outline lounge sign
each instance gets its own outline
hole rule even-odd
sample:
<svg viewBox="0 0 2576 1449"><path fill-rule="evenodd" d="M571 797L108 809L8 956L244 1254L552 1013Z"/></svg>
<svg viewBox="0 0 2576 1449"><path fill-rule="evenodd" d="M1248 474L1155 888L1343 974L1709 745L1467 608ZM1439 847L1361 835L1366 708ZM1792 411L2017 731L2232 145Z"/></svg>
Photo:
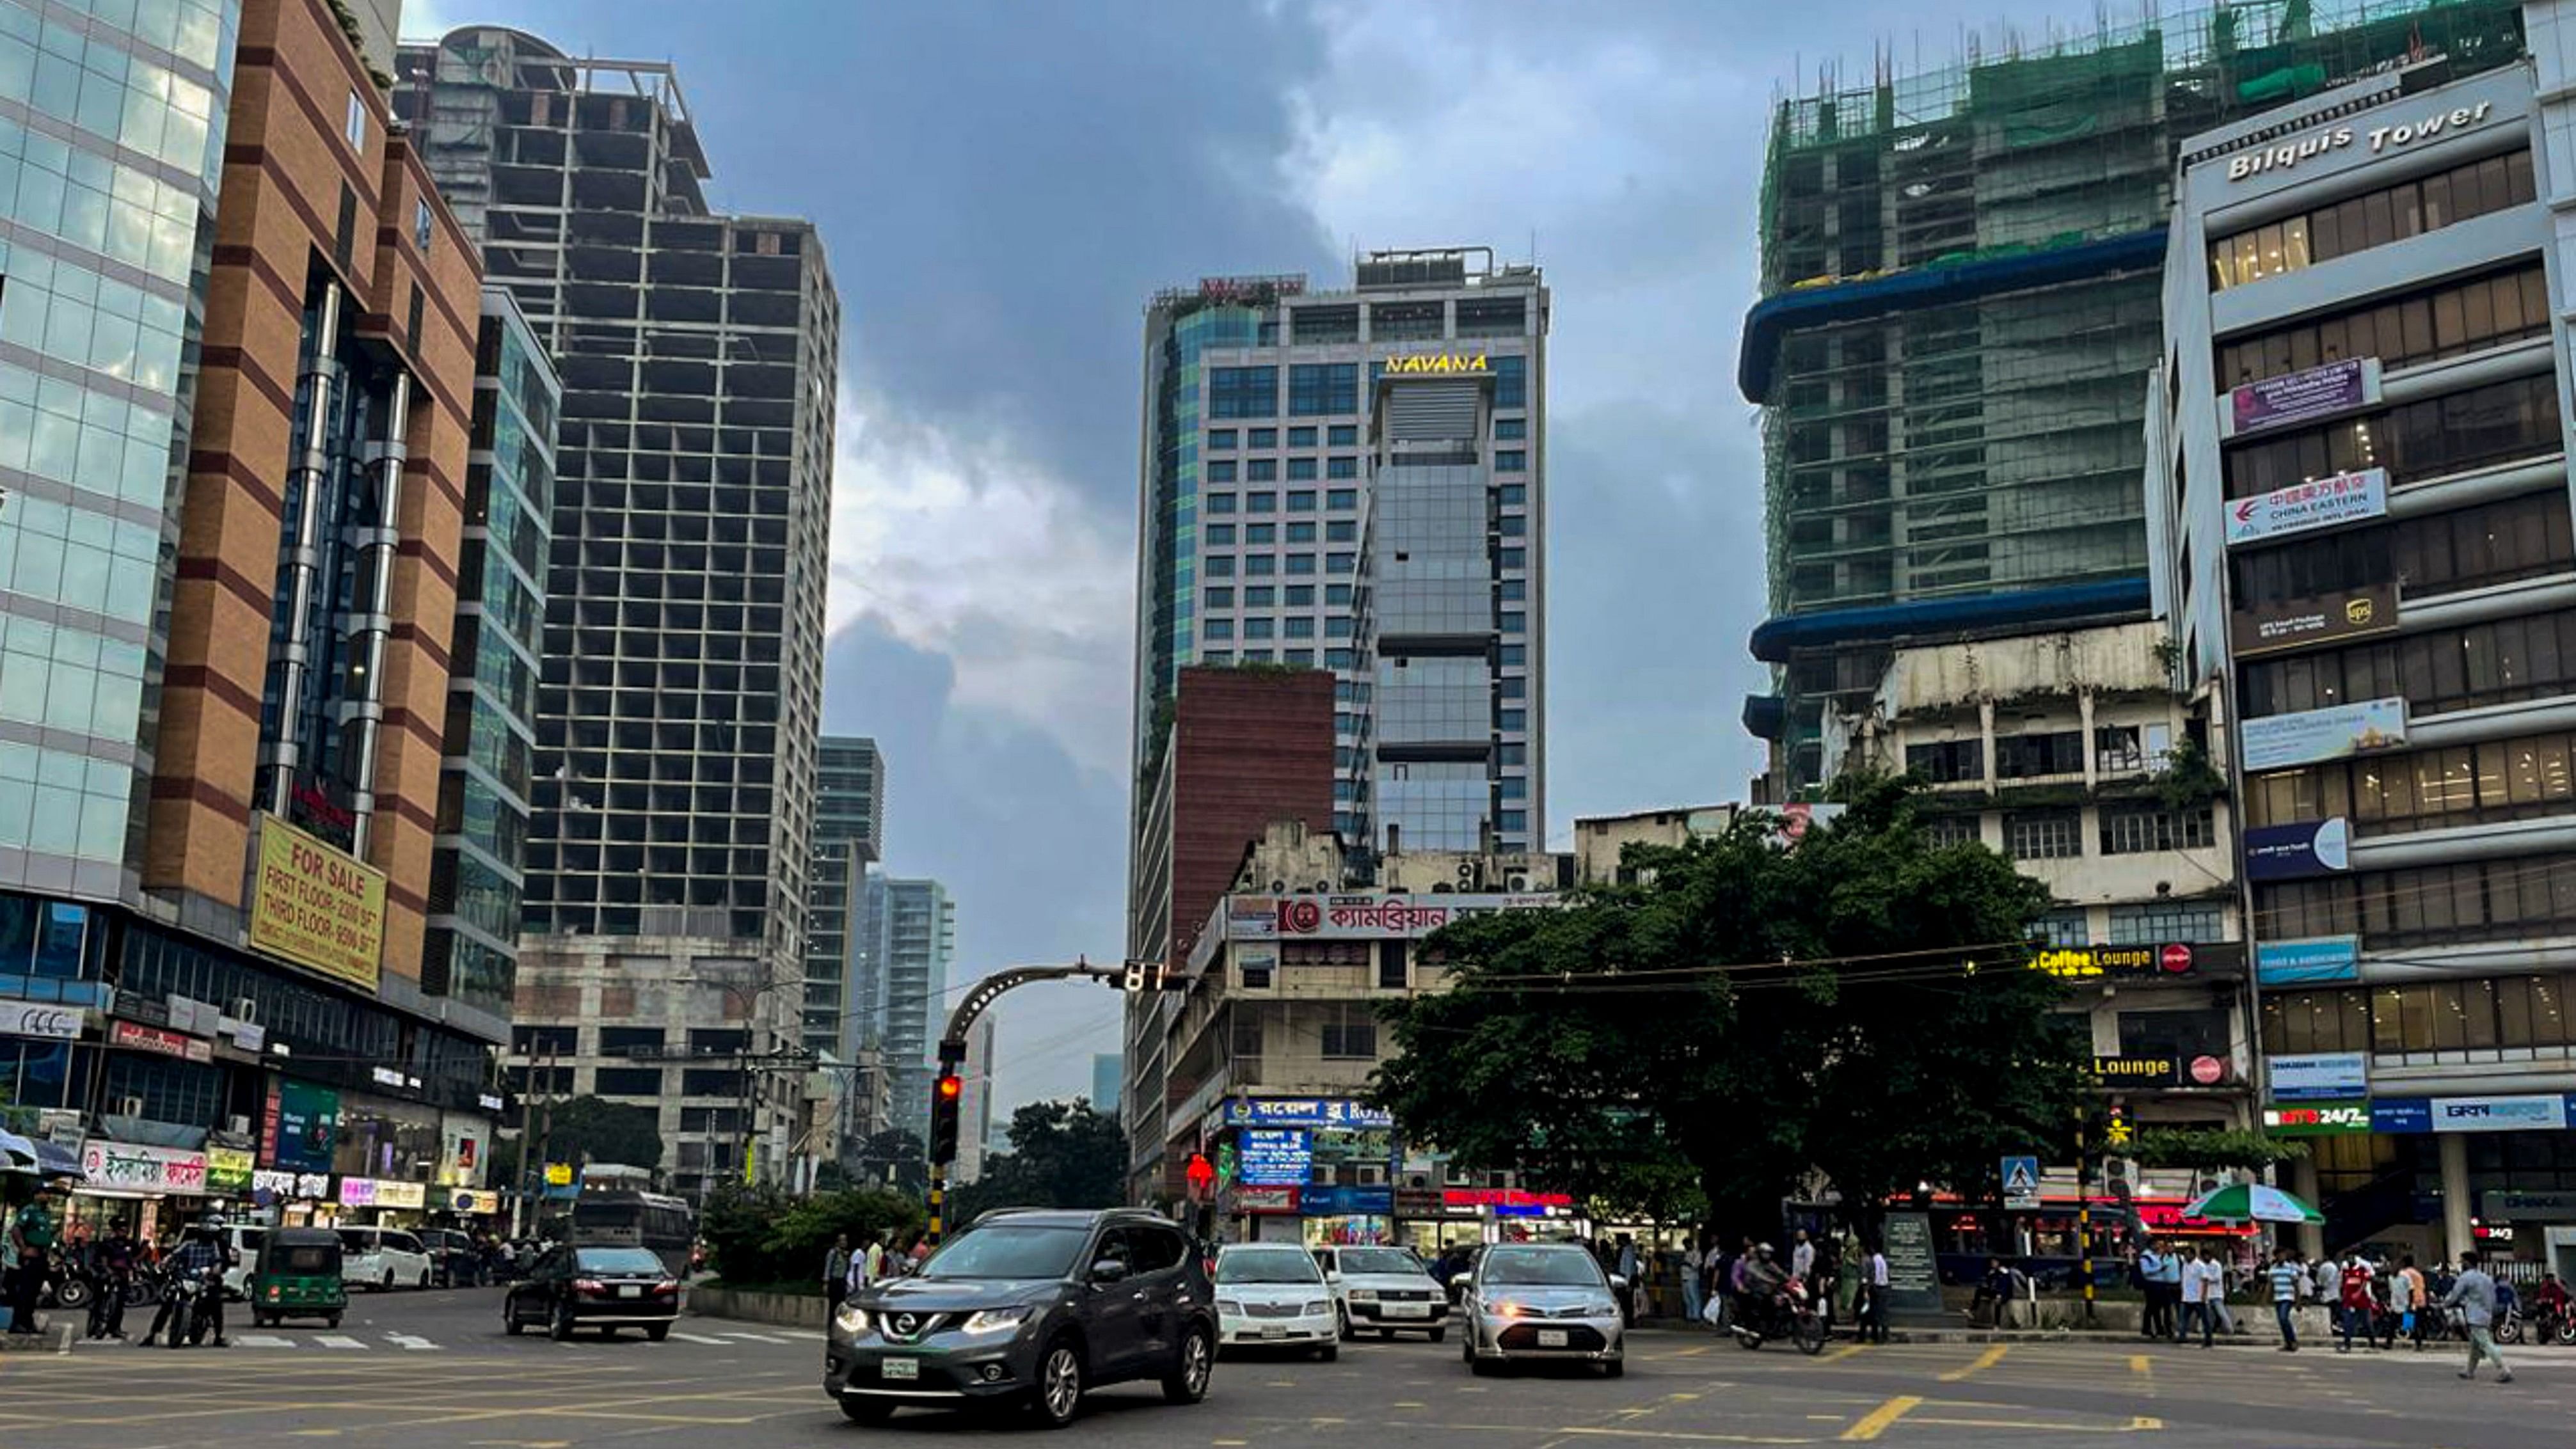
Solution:
<svg viewBox="0 0 2576 1449"><path fill-rule="evenodd" d="M2185 942L2159 945L2057 947L2044 948L2034 954L2030 967L2064 979L2093 979L2106 977L2142 979L2191 975L2197 963L2194 948Z"/></svg>
<svg viewBox="0 0 2576 1449"><path fill-rule="evenodd" d="M2398 626L2398 600L2395 585L2382 583L2290 602L2241 608L2231 615L2231 640L2235 654L2242 658L2301 646L2390 632Z"/></svg>

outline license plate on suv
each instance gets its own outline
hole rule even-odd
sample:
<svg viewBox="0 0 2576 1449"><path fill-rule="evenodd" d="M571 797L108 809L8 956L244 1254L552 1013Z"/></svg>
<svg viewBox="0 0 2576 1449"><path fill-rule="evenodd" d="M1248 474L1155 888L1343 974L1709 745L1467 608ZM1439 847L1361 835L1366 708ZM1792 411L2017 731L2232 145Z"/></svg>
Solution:
<svg viewBox="0 0 2576 1449"><path fill-rule="evenodd" d="M1536 1331L1537 1346L1541 1348L1565 1348L1568 1343L1568 1334L1566 1330L1558 1329L1544 1329Z"/></svg>
<svg viewBox="0 0 2576 1449"><path fill-rule="evenodd" d="M880 1362L880 1375L886 1381L916 1381L919 1377L919 1364L917 1360L906 1358L888 1358Z"/></svg>

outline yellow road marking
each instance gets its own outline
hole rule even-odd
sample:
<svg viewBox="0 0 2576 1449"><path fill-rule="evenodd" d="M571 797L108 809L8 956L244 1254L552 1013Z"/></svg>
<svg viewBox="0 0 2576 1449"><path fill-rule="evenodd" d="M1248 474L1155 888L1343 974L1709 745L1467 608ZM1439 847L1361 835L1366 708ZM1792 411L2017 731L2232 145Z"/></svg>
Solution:
<svg viewBox="0 0 2576 1449"><path fill-rule="evenodd" d="M1839 1362L1862 1352L1862 1345L1850 1344L1832 1350L1822 1355L1818 1360L1819 1364Z"/></svg>
<svg viewBox="0 0 2576 1449"><path fill-rule="evenodd" d="M1676 1392L1666 1396L1672 1400L1679 1402L1689 1402L1698 1400L1702 1396L1698 1393L1682 1392Z"/></svg>
<svg viewBox="0 0 2576 1449"><path fill-rule="evenodd" d="M1237 1449L1248 1444L1248 1440L1240 1439L1219 1438L1211 1441L1213 1446L1220 1446L1220 1449Z"/></svg>
<svg viewBox="0 0 2576 1449"><path fill-rule="evenodd" d="M1941 1373L1938 1377L1941 1382L1959 1382L1997 1364L2008 1353L2010 1345L1998 1344L1989 1347L1967 1366Z"/></svg>
<svg viewBox="0 0 2576 1449"><path fill-rule="evenodd" d="M2144 1377L2152 1377L2152 1362L2148 1355L2141 1354L2129 1355L2128 1364L2134 1374Z"/></svg>
<svg viewBox="0 0 2576 1449"><path fill-rule="evenodd" d="M1391 1406L1401 1409L1418 1409L1427 1407L1426 1403L1419 1401L1397 1401Z"/></svg>
<svg viewBox="0 0 2576 1449"><path fill-rule="evenodd" d="M1839 1435L1841 1441L1863 1441L1874 1440L1924 1401L1918 1396L1900 1395L1889 1399Z"/></svg>

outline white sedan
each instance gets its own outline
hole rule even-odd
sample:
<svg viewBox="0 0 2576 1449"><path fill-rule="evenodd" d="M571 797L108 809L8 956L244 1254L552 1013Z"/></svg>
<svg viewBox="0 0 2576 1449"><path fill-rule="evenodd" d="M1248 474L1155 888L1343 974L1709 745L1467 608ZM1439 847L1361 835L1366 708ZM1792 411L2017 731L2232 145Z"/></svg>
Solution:
<svg viewBox="0 0 2576 1449"><path fill-rule="evenodd" d="M1266 1348L1310 1350L1319 1360L1332 1361L1338 1354L1337 1319L1332 1294L1317 1263L1304 1249L1285 1244L1232 1244L1218 1249L1215 1276L1220 1349Z"/></svg>

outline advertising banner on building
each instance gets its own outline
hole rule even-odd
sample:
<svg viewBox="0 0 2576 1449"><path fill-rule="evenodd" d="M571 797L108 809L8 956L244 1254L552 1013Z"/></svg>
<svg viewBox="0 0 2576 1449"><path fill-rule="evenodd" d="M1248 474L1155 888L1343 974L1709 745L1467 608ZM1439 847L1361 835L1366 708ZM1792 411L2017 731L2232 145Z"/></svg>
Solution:
<svg viewBox="0 0 2576 1449"><path fill-rule="evenodd" d="M1548 908L1559 901L1555 894L1409 894L1400 892L1276 897L1231 897L1226 909L1228 937L1237 940L1349 940L1414 939L1426 936L1457 920L1498 911ZM1271 901L1273 908L1267 915L1255 916L1247 909L1249 901Z"/></svg>
<svg viewBox="0 0 2576 1449"><path fill-rule="evenodd" d="M2113 946L2049 946L2036 949L2029 967L2066 979L2083 980L2106 978L2140 980L2189 977L2206 964L2211 967L2242 966L2241 946L2228 943L2171 943Z"/></svg>
<svg viewBox="0 0 2576 1449"><path fill-rule="evenodd" d="M2489 1222L2504 1222L2542 1220L2560 1222L2576 1219L2576 1191L2491 1189L2480 1195L2481 1216Z"/></svg>
<svg viewBox="0 0 2576 1449"><path fill-rule="evenodd" d="M2380 366L2377 358L2347 358L2312 368L2241 385L2231 390L2227 416L2233 438L2291 425L2367 406L2379 400Z"/></svg>
<svg viewBox="0 0 2576 1449"><path fill-rule="evenodd" d="M1230 1099L1224 1104L1223 1123L1236 1126L1343 1128L1393 1128L1392 1114L1345 1099L1302 1098L1298 1099Z"/></svg>
<svg viewBox="0 0 2576 1449"><path fill-rule="evenodd" d="M2266 1074L2271 1098L2277 1102L2332 1101L2366 1096L2367 1087L2367 1054L2358 1052L2268 1056L2266 1063Z"/></svg>
<svg viewBox="0 0 2576 1449"><path fill-rule="evenodd" d="M2281 603L2242 605L2231 615L2231 642L2236 656L2243 658L2311 644L2345 640L2393 631L2398 626L2398 602L2395 584L2378 584Z"/></svg>
<svg viewBox="0 0 2576 1449"><path fill-rule="evenodd" d="M2568 1120L2565 1094L2453 1097L2431 1099L2429 1117L2431 1130L2436 1133L2532 1130L2555 1132L2565 1130Z"/></svg>
<svg viewBox="0 0 2576 1449"><path fill-rule="evenodd" d="M2243 832L2247 878L2257 882L2303 879L2349 871L2350 824L2347 817L2336 816L2317 821L2283 825L2249 827Z"/></svg>
<svg viewBox="0 0 2576 1449"><path fill-rule="evenodd" d="M427 1203L427 1186L418 1182L380 1179L375 1182L375 1205L381 1208L404 1210L422 1210Z"/></svg>
<svg viewBox="0 0 2576 1449"><path fill-rule="evenodd" d="M2270 986L2348 982L2359 978L2359 936L2340 936L2262 943L2256 947L2256 977L2259 985Z"/></svg>
<svg viewBox="0 0 2576 1449"><path fill-rule="evenodd" d="M210 1042L174 1032L121 1020L112 1023L109 1039L112 1046L202 1063L212 1062L212 1047Z"/></svg>
<svg viewBox="0 0 2576 1449"><path fill-rule="evenodd" d="M1281 1213L1293 1214L1299 1211L1299 1189L1291 1186L1254 1186L1246 1185L1233 1190L1233 1205L1236 1212L1246 1214Z"/></svg>
<svg viewBox="0 0 2576 1449"><path fill-rule="evenodd" d="M2281 769L2404 745L2408 734L2408 703L2403 697L2389 697L2307 711L2245 719L2240 724L2243 768L2250 773Z"/></svg>
<svg viewBox="0 0 2576 1449"><path fill-rule="evenodd" d="M75 1041L82 1032L86 1014L83 1008L47 1002L0 1001L0 1035L58 1041Z"/></svg>
<svg viewBox="0 0 2576 1449"><path fill-rule="evenodd" d="M1238 1167L1239 1181L1256 1186L1298 1185L1307 1182L1312 1172L1311 1140L1306 1130L1293 1128L1245 1128L1239 1132Z"/></svg>
<svg viewBox="0 0 2576 1449"><path fill-rule="evenodd" d="M210 1145L205 1149L207 1190L211 1193L229 1196L245 1195L251 1189L255 1163L254 1155L249 1149Z"/></svg>
<svg viewBox="0 0 2576 1449"><path fill-rule="evenodd" d="M110 1191L149 1195L202 1196L207 1190L207 1161L203 1152L93 1138L83 1147L82 1168L89 1186Z"/></svg>
<svg viewBox="0 0 2576 1449"><path fill-rule="evenodd" d="M248 937L251 946L329 976L354 984L372 993L378 988L384 929L386 875L273 816L258 816L257 866Z"/></svg>
<svg viewBox="0 0 2576 1449"><path fill-rule="evenodd" d="M2292 1105L2288 1104L2266 1107L2262 1113L2265 1130L2286 1136L2320 1136L2369 1133L2372 1124L2370 1104L2366 1100L2348 1099Z"/></svg>
<svg viewBox="0 0 2576 1449"><path fill-rule="evenodd" d="M2387 510L2387 472L2380 467L2311 480L2229 502L2225 514L2226 541L2230 546L2274 539L2384 517Z"/></svg>
<svg viewBox="0 0 2576 1449"><path fill-rule="evenodd" d="M1385 1186L1330 1185L1304 1187L1299 1193L1301 1213L1310 1217L1343 1216L1386 1216L1393 1212L1393 1190Z"/></svg>
<svg viewBox="0 0 2576 1449"><path fill-rule="evenodd" d="M295 1172L328 1173L338 1138L339 1096L335 1090L293 1081L272 1082L263 1130L264 1144L269 1166Z"/></svg>

